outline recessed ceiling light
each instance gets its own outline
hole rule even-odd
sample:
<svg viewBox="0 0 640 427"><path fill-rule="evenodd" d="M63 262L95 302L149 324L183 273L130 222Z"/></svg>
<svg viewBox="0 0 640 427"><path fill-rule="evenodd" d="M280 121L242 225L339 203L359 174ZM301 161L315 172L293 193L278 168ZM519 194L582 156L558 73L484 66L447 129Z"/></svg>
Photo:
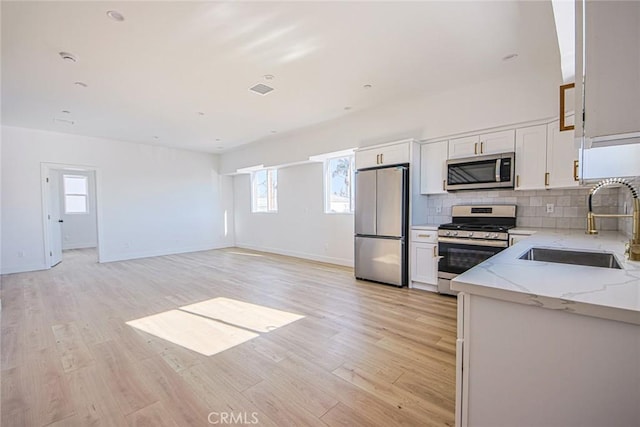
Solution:
<svg viewBox="0 0 640 427"><path fill-rule="evenodd" d="M75 85L86 88L87 87L89 86L85 83L80 81L76 81L75 83L74 81L74 85Z"/></svg>
<svg viewBox="0 0 640 427"><path fill-rule="evenodd" d="M268 74L267 74L263 76L266 80L272 80L274 79L274 75Z"/></svg>
<svg viewBox="0 0 640 427"><path fill-rule="evenodd" d="M365 84L363 87L363 88L368 89L372 88L372 85L370 84Z"/></svg>
<svg viewBox="0 0 640 427"><path fill-rule="evenodd" d="M271 130L272 135L273 134L277 133L277 131L275 130Z"/></svg>
<svg viewBox="0 0 640 427"><path fill-rule="evenodd" d="M516 53L512 53L507 55L502 58L503 61L508 61L516 58L519 55Z"/></svg>
<svg viewBox="0 0 640 427"><path fill-rule="evenodd" d="M204 112L199 111L198 110L197 115L202 116L206 115L205 114Z"/></svg>
<svg viewBox="0 0 640 427"><path fill-rule="evenodd" d="M115 21L120 22L124 21L124 16L118 12L114 10L111 10L106 12L107 16L111 19Z"/></svg>
<svg viewBox="0 0 640 427"><path fill-rule="evenodd" d="M344 107L344 110L351 110L352 107L348 106Z"/></svg>
<svg viewBox="0 0 640 427"><path fill-rule="evenodd" d="M221 139L220 138L216 138L215 141L221 141Z"/></svg>
<svg viewBox="0 0 640 427"><path fill-rule="evenodd" d="M67 62L74 63L78 61L78 58L74 55L70 53L66 52L59 52L60 57L65 61Z"/></svg>
<svg viewBox="0 0 640 427"><path fill-rule="evenodd" d="M61 112L65 114L70 114L70 111L68 110L62 110Z"/></svg>
<svg viewBox="0 0 640 427"><path fill-rule="evenodd" d="M66 119L54 118L54 122L56 123L68 125L74 125L74 121Z"/></svg>
<svg viewBox="0 0 640 427"><path fill-rule="evenodd" d="M160 139L159 136L155 136L154 134L153 139L155 140L159 140Z"/></svg>

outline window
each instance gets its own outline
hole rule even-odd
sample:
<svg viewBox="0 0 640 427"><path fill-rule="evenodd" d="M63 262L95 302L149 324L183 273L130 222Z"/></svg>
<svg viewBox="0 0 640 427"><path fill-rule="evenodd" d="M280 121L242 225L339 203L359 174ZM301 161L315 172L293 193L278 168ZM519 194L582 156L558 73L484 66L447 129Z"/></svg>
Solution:
<svg viewBox="0 0 640 427"><path fill-rule="evenodd" d="M88 213L88 179L86 176L76 175L63 175L64 197L64 204L65 214L84 214Z"/></svg>
<svg viewBox="0 0 640 427"><path fill-rule="evenodd" d="M354 209L354 193L353 189L354 177L354 155L325 159L325 213L352 213Z"/></svg>
<svg viewBox="0 0 640 427"><path fill-rule="evenodd" d="M252 173L252 212L277 212L277 169L262 169Z"/></svg>

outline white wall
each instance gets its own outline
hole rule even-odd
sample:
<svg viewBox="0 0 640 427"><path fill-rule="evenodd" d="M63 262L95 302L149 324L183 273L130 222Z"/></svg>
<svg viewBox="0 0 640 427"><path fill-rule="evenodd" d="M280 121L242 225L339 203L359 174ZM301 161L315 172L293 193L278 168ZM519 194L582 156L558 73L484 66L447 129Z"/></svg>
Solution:
<svg viewBox="0 0 640 427"><path fill-rule="evenodd" d="M353 265L353 214L325 214L323 192L323 163L310 163L308 164L287 167L278 170L278 213L251 213L251 200L250 175L246 174L234 176L235 220L236 244L238 246L349 266Z"/></svg>
<svg viewBox="0 0 640 427"><path fill-rule="evenodd" d="M55 173L59 174L60 190L59 195L60 201L62 225L62 250L86 248L93 248L97 246L97 217L96 206L95 183L95 173L92 171L88 172L75 170L56 170ZM86 176L88 187L87 192L87 213L79 214L66 214L64 208L65 205L63 177L65 175Z"/></svg>
<svg viewBox="0 0 640 427"><path fill-rule="evenodd" d="M557 116L558 106L558 88L562 81L559 63L551 67L471 86L457 88L429 97L421 97L390 103L383 107L354 113L346 117L306 128L249 145L245 148L222 155L222 172L233 173L239 168L262 164L269 166L306 161L309 156L409 138L426 139ZM236 243L241 246L349 265L353 264L353 217L322 214L322 167L317 163L279 169L278 192L279 212L274 214L250 214L250 186L247 174L234 177L236 224ZM422 218L427 222L426 196L417 196L424 211ZM414 222L421 222L419 212L413 212Z"/></svg>
<svg viewBox="0 0 640 427"><path fill-rule="evenodd" d="M233 212L232 179L218 174L218 156L119 141L4 126L2 130L2 273L45 269L41 192L41 162L90 166L97 169L98 214L100 254L101 262L208 249L233 245ZM225 210L229 221L225 234Z"/></svg>

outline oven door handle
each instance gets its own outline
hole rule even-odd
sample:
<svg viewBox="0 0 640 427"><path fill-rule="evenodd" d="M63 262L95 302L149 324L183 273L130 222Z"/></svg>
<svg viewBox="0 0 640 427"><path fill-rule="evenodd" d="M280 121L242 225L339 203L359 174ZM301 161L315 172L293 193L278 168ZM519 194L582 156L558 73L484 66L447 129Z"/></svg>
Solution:
<svg viewBox="0 0 640 427"><path fill-rule="evenodd" d="M447 243L465 245L476 246L499 247L508 247L508 241L494 240L470 239L463 239L443 237L439 237L438 240L439 243Z"/></svg>

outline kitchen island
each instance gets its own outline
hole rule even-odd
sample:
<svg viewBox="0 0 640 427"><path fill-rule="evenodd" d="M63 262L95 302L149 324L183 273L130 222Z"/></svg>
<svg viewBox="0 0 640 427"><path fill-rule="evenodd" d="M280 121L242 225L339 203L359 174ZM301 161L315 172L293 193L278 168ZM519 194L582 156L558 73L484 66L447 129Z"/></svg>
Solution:
<svg viewBox="0 0 640 427"><path fill-rule="evenodd" d="M456 416L458 426L484 426L514 425L523 426L638 426L640 421L640 262L628 262L624 256L624 245L628 238L616 232L604 232L596 236L586 236L582 230L538 230L535 234L460 275L452 281L452 288L458 291L457 389ZM520 259L531 247L609 252L614 254L622 269L583 266Z"/></svg>

